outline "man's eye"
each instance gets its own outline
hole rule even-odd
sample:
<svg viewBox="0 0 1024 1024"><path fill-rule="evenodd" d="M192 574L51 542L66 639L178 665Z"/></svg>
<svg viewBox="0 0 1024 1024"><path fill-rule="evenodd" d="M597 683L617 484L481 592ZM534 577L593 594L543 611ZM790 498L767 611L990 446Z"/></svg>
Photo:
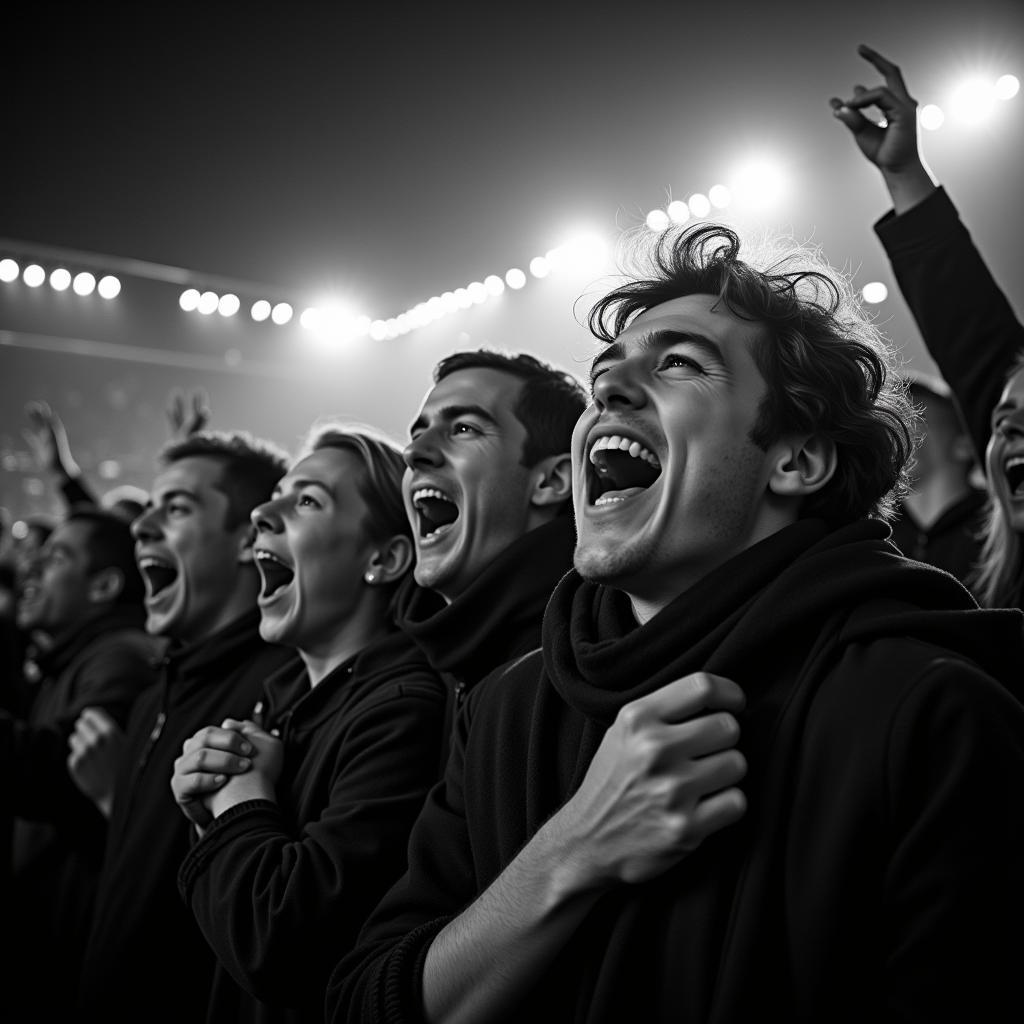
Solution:
<svg viewBox="0 0 1024 1024"><path fill-rule="evenodd" d="M320 508L321 506L319 501L309 494L301 494L298 499L297 504L300 507Z"/></svg>
<svg viewBox="0 0 1024 1024"><path fill-rule="evenodd" d="M175 515L183 515L189 513L189 508L186 504L177 502L171 502L166 507L168 514Z"/></svg>
<svg viewBox="0 0 1024 1024"><path fill-rule="evenodd" d="M682 368L689 369L699 373L703 373L704 369L702 365L691 357L676 353L668 353L664 357L660 365L659 369Z"/></svg>
<svg viewBox="0 0 1024 1024"><path fill-rule="evenodd" d="M452 427L452 434L476 434L480 433L477 427L471 424L463 422L455 422Z"/></svg>

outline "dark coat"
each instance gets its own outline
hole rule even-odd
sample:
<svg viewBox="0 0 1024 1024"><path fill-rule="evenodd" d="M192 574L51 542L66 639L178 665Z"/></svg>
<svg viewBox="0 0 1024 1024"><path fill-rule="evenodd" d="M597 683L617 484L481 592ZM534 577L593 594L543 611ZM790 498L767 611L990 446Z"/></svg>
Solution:
<svg viewBox="0 0 1024 1024"><path fill-rule="evenodd" d="M267 678L297 656L288 649L264 643L258 634L259 612L255 609L203 642L170 652L163 663L161 682L137 702L128 727L126 752L117 784L93 923L79 991L79 1015L94 1021L190 1021L202 1019L208 1001L215 960L187 907L181 902L176 883L178 869L190 846L190 827L174 800L170 787L175 759L181 754L183 743L202 727L219 723L226 717L246 718L259 698Z"/></svg>
<svg viewBox="0 0 1024 1024"><path fill-rule="evenodd" d="M0 714L0 786L5 812L15 814L11 855L13 885L4 925L17 940L5 990L12 1019L37 1019L69 1012L88 930L106 831L106 820L72 781L66 767L69 737L82 710L90 706L102 708L123 727L135 700L156 681L155 661L162 646L143 631L141 608L116 608L62 637L37 662L40 678L32 688L32 698L26 719Z"/></svg>
<svg viewBox="0 0 1024 1024"><path fill-rule="evenodd" d="M1024 899L1020 851L1024 836L1024 707L1004 684L1017 683L1022 656L1020 612L979 610L965 589L948 575L902 558L885 540L885 525L867 520L827 535L822 523L807 520L786 529L726 563L640 627L623 594L565 577L545 613L544 648L480 684L460 715L445 781L432 792L410 841L410 869L372 914L354 951L338 966L328 990L328 1021L420 1021L423 959L434 936L506 866L546 819L578 788L607 728L622 705L695 670L733 677L748 694L739 743L749 763L747 815L655 880L608 889L522 1006L508 1007L513 1019L540 1022L811 1022L1018 1020Z"/></svg>
<svg viewBox="0 0 1024 1024"><path fill-rule="evenodd" d="M307 671L288 669L267 683L260 725L279 734L284 747L284 769L277 786L277 802L258 800L239 804L217 818L186 856L179 875L179 887L219 960L208 1021L323 1021L323 994L331 968L350 947L369 910L405 869L408 835L428 790L436 780L445 704L445 686L410 639L397 632L373 643L310 689Z"/></svg>

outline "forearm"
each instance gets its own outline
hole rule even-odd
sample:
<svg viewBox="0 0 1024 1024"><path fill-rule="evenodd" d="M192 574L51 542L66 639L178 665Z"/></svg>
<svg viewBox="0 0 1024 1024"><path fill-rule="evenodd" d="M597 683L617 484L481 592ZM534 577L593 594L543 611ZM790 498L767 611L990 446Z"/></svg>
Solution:
<svg viewBox="0 0 1024 1024"><path fill-rule="evenodd" d="M882 176L892 201L894 213L898 216L913 208L929 196L938 187L923 161L919 161L909 167L897 171L882 169Z"/></svg>
<svg viewBox="0 0 1024 1024"><path fill-rule="evenodd" d="M479 898L437 936L427 952L423 976L424 1017L433 1024L457 1024L515 1018L516 1000L529 993L554 959L577 930L603 889L568 851L556 817L546 824Z"/></svg>

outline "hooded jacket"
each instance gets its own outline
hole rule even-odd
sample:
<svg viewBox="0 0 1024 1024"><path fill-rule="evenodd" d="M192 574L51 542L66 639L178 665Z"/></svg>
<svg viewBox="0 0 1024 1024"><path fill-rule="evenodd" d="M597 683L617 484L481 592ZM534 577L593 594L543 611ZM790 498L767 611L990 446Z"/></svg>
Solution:
<svg viewBox="0 0 1024 1024"><path fill-rule="evenodd" d="M176 805L169 784L184 742L199 729L229 717L245 718L258 700L267 677L298 657L289 649L265 643L258 634L259 614L255 608L209 638L169 651L162 664L160 682L137 701L128 726L125 749L117 782L91 932L80 984L78 1013L89 1021L192 1021L205 1013L215 960L187 907L181 902L176 885L177 870L190 845L190 826Z"/></svg>
<svg viewBox="0 0 1024 1024"><path fill-rule="evenodd" d="M544 647L492 677L471 696L457 727L445 782L433 791L410 839L410 870L372 914L353 953L338 966L328 992L329 1021L420 1021L423 960L434 936L501 872L527 840L579 787L606 730L623 705L691 672L706 671L733 678L747 694L739 745L748 760L746 816L653 881L609 888L514 1016L533 1021L747 1022L761 1018L803 1022L1011 1020L1019 1015L1014 966L1024 952L1018 924L1024 909L1021 846L1024 836L1024 708L1011 690L1022 662L1021 615L1015 611L982 611L954 578L897 554L882 523L862 521L830 533L820 521L801 521L754 546L714 571L644 624L637 626L626 595L567 576L556 589L545 616Z"/></svg>
<svg viewBox="0 0 1024 1024"><path fill-rule="evenodd" d="M363 922L382 894L403 873L409 830L436 775L445 706L445 687L420 650L402 633L393 633L372 643L311 688L306 670L289 667L266 683L259 725L278 734L284 747L283 770L276 787L277 801L257 800L240 803L217 818L187 854L179 874L179 889L218 959L208 1021L323 1021L323 992L332 966L351 946Z"/></svg>
<svg viewBox="0 0 1024 1024"><path fill-rule="evenodd" d="M491 671L539 646L544 609L557 582L571 568L575 541L575 527L572 515L563 515L522 535L495 558L465 591L447 605L435 592L417 586L410 576L401 586L395 600L396 622L418 645L449 686L446 736L467 693Z"/></svg>

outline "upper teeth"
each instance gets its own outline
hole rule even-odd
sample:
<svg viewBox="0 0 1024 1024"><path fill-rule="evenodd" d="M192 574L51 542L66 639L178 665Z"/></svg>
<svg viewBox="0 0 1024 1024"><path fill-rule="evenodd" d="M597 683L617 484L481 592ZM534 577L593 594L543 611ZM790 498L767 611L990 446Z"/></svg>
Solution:
<svg viewBox="0 0 1024 1024"><path fill-rule="evenodd" d="M1024 464L1024 456L1016 456L1007 460L1004 465L1004 470L1007 471L1020 465Z"/></svg>
<svg viewBox="0 0 1024 1024"><path fill-rule="evenodd" d="M414 502L428 498L433 498L445 501L452 502L449 497L438 489L430 487L418 488L413 493L412 498Z"/></svg>
<svg viewBox="0 0 1024 1024"><path fill-rule="evenodd" d="M146 556L139 559L138 564L139 569L145 569L151 567L159 567L172 569L173 565L169 562L152 556Z"/></svg>
<svg viewBox="0 0 1024 1024"><path fill-rule="evenodd" d="M589 457L591 462L595 463L594 454L603 450L618 450L627 452L632 458L639 458L660 469L660 463L656 456L638 442L619 435L600 436L591 448Z"/></svg>
<svg viewBox="0 0 1024 1024"><path fill-rule="evenodd" d="M287 567L283 560L267 550L258 549L253 552L257 561L273 561Z"/></svg>

